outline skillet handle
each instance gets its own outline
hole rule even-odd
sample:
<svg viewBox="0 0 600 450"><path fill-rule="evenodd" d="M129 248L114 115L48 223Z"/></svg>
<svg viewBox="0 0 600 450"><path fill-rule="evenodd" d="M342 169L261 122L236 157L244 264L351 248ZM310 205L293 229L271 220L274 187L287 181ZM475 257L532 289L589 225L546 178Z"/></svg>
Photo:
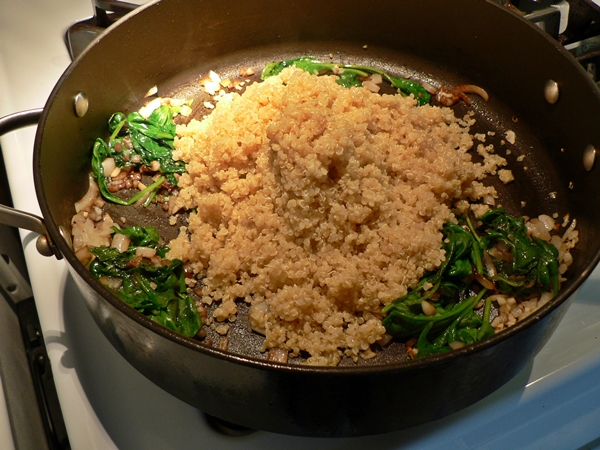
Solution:
<svg viewBox="0 0 600 450"><path fill-rule="evenodd" d="M70 55L72 60L76 59L102 32L116 21L135 9L140 5L116 0L93 0L94 12L94 16L90 18L80 21L70 26L66 33L65 38Z"/></svg>
<svg viewBox="0 0 600 450"><path fill-rule="evenodd" d="M112 24L117 19L136 9L140 5L127 2L114 0L92 0L95 8L95 15L98 27L106 28Z"/></svg>
<svg viewBox="0 0 600 450"><path fill-rule="evenodd" d="M36 233L40 234L36 242L36 247L39 253L45 256L55 256L60 260L62 256L54 244L49 234L43 219L36 215L18 210L4 205L0 205L0 223L10 226L27 229ZM28 126L34 125L38 123L42 113L43 109L34 109L15 113L0 118L0 136L9 132Z"/></svg>

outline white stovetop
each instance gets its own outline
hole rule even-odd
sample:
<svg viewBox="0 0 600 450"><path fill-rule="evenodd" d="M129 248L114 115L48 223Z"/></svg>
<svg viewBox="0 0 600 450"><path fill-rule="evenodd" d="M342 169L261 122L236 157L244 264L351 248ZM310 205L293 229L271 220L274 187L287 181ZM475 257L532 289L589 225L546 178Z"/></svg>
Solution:
<svg viewBox="0 0 600 450"><path fill-rule="evenodd" d="M21 234L44 335L67 427L73 449L185 449L199 448L222 449L261 449L270 448L303 449L314 445L324 449L395 448L493 449L516 448L578 448L592 441L600 447L600 340L600 271L596 270L584 285L555 334L534 361L505 386L482 401L452 416L415 429L367 438L325 440L291 437L262 432L236 438L221 436L207 427L200 412L154 386L130 366L111 346L94 324L63 262L40 256L35 249L35 235L24 230ZM62 37L70 23L91 15L91 0L0 0L0 115L43 106L53 86L70 62ZM20 209L39 214L31 170L35 126L3 137L1 141L15 205ZM6 411L0 398L0 448L10 448L6 434Z"/></svg>

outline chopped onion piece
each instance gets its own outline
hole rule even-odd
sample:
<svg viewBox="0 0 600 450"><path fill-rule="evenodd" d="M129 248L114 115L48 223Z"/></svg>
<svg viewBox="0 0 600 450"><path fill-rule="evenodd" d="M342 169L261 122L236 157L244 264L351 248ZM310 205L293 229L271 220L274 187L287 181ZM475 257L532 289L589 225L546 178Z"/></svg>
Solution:
<svg viewBox="0 0 600 450"><path fill-rule="evenodd" d="M181 115L185 117L189 116L192 112L192 108L189 105L185 104L187 105L183 105L181 109Z"/></svg>
<svg viewBox="0 0 600 450"><path fill-rule="evenodd" d="M553 293L549 292L543 292L538 302L538 308L539 308L550 301L553 297Z"/></svg>
<svg viewBox="0 0 600 450"><path fill-rule="evenodd" d="M576 219L573 219L570 226L569 227L565 232L562 237L563 241L568 238L571 232L575 229L576 223Z"/></svg>
<svg viewBox="0 0 600 450"><path fill-rule="evenodd" d="M492 301L496 302L500 306L505 305L507 302L507 296L504 294L494 294L489 297L491 300Z"/></svg>
<svg viewBox="0 0 600 450"><path fill-rule="evenodd" d="M151 258L155 256L156 254L156 249L152 248L140 246L136 248L136 256L140 256L144 258Z"/></svg>
<svg viewBox="0 0 600 450"><path fill-rule="evenodd" d="M209 72L209 78L214 82L220 83L221 81L221 77L215 72L211 70Z"/></svg>
<svg viewBox="0 0 600 450"><path fill-rule="evenodd" d="M380 74L375 73L370 76L370 80L374 83L377 84L381 84L383 81L381 74Z"/></svg>
<svg viewBox="0 0 600 450"><path fill-rule="evenodd" d="M438 89L433 86L429 83L425 82L421 82L421 84L426 91L430 94L434 95L437 94L438 90Z"/></svg>
<svg viewBox="0 0 600 450"><path fill-rule="evenodd" d="M388 344L393 338L394 337L390 334L386 333L376 342L383 347L384 346Z"/></svg>
<svg viewBox="0 0 600 450"><path fill-rule="evenodd" d="M162 99L160 98L156 98L151 101L138 110L141 116L147 119L151 114L154 110L160 107L162 103Z"/></svg>
<svg viewBox="0 0 600 450"><path fill-rule="evenodd" d="M114 235L111 243L111 247L118 249L120 253L126 252L129 247L130 243L130 238L127 236L123 234L119 233L115 233L115 235Z"/></svg>
<svg viewBox="0 0 600 450"><path fill-rule="evenodd" d="M449 90L446 90L442 85L436 94L436 100L445 106L450 106L456 103L460 100L462 100L468 105L470 105L470 99L466 94L470 93L479 95L486 103L489 99L489 96L485 90L479 86L468 84L456 86Z"/></svg>
<svg viewBox="0 0 600 450"><path fill-rule="evenodd" d="M148 90L144 97L146 98L151 96L157 94L158 90L157 86L156 85L154 86Z"/></svg>
<svg viewBox="0 0 600 450"><path fill-rule="evenodd" d="M96 200L99 196L99 188L90 172L89 179L89 184L88 189L85 195L79 201L75 203L75 210L78 214L81 211L90 211Z"/></svg>
<svg viewBox="0 0 600 450"><path fill-rule="evenodd" d="M120 288L122 284L122 279L120 278L107 276L103 276L99 278L99 280L103 285L112 289L116 290Z"/></svg>
<svg viewBox="0 0 600 450"><path fill-rule="evenodd" d="M451 349L456 350L461 348L465 346L466 344L460 341L453 341L448 344Z"/></svg>
<svg viewBox="0 0 600 450"><path fill-rule="evenodd" d="M555 225L555 220L551 217L547 215L543 214L539 216L538 217L539 221L545 226L546 230L550 231L550 230L554 229Z"/></svg>
<svg viewBox="0 0 600 450"><path fill-rule="evenodd" d="M532 236L536 237L545 241L550 241L551 236L547 229L545 224L538 218L533 218L530 222L533 226L533 228L528 227L528 231L531 232Z"/></svg>
<svg viewBox="0 0 600 450"><path fill-rule="evenodd" d="M380 85L379 87L377 84L370 80L367 80L362 83L362 85L363 87L370 91L374 93L378 93L380 89Z"/></svg>
<svg viewBox="0 0 600 450"><path fill-rule="evenodd" d="M563 262L565 265L569 265L572 263L573 259L573 258L570 252L564 252L563 257Z"/></svg>
<svg viewBox="0 0 600 450"><path fill-rule="evenodd" d="M269 309L268 305L266 301L259 301L251 304L248 311L248 315L250 323L251 329L256 332L265 335L267 330L264 327L264 321L255 319L256 316L262 316L268 313Z"/></svg>
<svg viewBox="0 0 600 450"><path fill-rule="evenodd" d="M452 89L463 93L467 93L479 95L485 102L489 101L489 96L487 92L482 88L478 86L470 84L465 84L467 85L461 85L454 88Z"/></svg>
<svg viewBox="0 0 600 450"><path fill-rule="evenodd" d="M167 98L169 99L165 99L165 103L174 106L183 106L186 102L187 101L186 99L178 98Z"/></svg>
<svg viewBox="0 0 600 450"><path fill-rule="evenodd" d="M560 252L562 245L563 241L560 236L556 235L552 236L550 243L551 242Z"/></svg>
<svg viewBox="0 0 600 450"><path fill-rule="evenodd" d="M496 202L494 197L491 195L485 195L483 198L483 202L487 205L491 206L495 206Z"/></svg>
<svg viewBox="0 0 600 450"><path fill-rule="evenodd" d="M483 252L483 262L487 271L487 275L491 277L493 277L497 274L496 268L490 255L485 249Z"/></svg>
<svg viewBox="0 0 600 450"><path fill-rule="evenodd" d="M103 174L106 176L110 176L114 172L117 167L115 160L111 157L107 157L109 158L104 159L102 163L103 170Z"/></svg>
<svg viewBox="0 0 600 450"><path fill-rule="evenodd" d="M87 265L94 257L94 256L89 250L88 246L85 246L77 250L75 254L78 259L82 264Z"/></svg>

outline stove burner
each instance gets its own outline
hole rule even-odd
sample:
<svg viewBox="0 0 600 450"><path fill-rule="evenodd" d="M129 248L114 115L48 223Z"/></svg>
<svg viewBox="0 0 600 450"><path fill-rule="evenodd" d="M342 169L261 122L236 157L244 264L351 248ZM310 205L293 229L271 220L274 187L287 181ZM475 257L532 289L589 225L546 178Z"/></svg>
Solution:
<svg viewBox="0 0 600 450"><path fill-rule="evenodd" d="M499 3L517 12L540 27L568 49L582 65L597 84L599 74L596 68L600 62L600 5L592 0L495 0ZM560 24L565 19L562 14L566 14L566 27L560 31Z"/></svg>

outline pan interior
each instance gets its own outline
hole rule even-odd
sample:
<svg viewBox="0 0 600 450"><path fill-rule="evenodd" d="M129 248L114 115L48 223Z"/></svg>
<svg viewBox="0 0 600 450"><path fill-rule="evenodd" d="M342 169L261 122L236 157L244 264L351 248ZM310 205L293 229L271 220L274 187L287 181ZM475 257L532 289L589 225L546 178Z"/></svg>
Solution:
<svg viewBox="0 0 600 450"><path fill-rule="evenodd" d="M494 185L499 193L499 204L514 215L535 217L541 213L563 216L569 212L569 207L564 201L566 187L546 157L538 157L546 151L528 126L496 96L492 93L488 103L473 95L471 106L461 102L453 106L456 117L462 117L471 110L475 113L476 123L472 128L472 134L485 135L485 145L493 145L498 154L506 158L516 180L506 186L495 177L488 177L488 182ZM211 70L219 74L221 78L238 79L241 69L251 69L254 75L245 80L260 83L260 73L267 63L308 55L320 60L355 64L382 68L393 75L409 78L435 86L452 86L469 83L468 79L453 74L412 56L384 48L370 47L366 49L355 44L337 44L332 46L331 42L311 42L301 51L294 45L269 46L223 56L188 70L158 85L158 95L164 97L194 99L192 115L188 119L199 118L210 112L201 105L211 98L200 88L201 82ZM242 301L238 301L238 320L231 323L227 338L227 352L264 360L267 354L259 352L263 337L252 331L246 313L249 306ZM125 218L124 226L138 225L155 226L166 240L176 237L181 221L176 226L168 225L168 216L159 207L143 208L131 208L114 205L108 208L111 215ZM372 365L383 365L407 360L406 349L402 343L394 342L384 348L379 348L376 357L356 363L345 356L339 366ZM200 342L218 348L224 338L215 331L206 326L207 336ZM519 137L513 144L507 141L506 134L510 129ZM136 110L150 100L144 99L132 105L131 110ZM301 357L290 360L291 364L303 363L305 359ZM473 151L475 160L482 159Z"/></svg>

